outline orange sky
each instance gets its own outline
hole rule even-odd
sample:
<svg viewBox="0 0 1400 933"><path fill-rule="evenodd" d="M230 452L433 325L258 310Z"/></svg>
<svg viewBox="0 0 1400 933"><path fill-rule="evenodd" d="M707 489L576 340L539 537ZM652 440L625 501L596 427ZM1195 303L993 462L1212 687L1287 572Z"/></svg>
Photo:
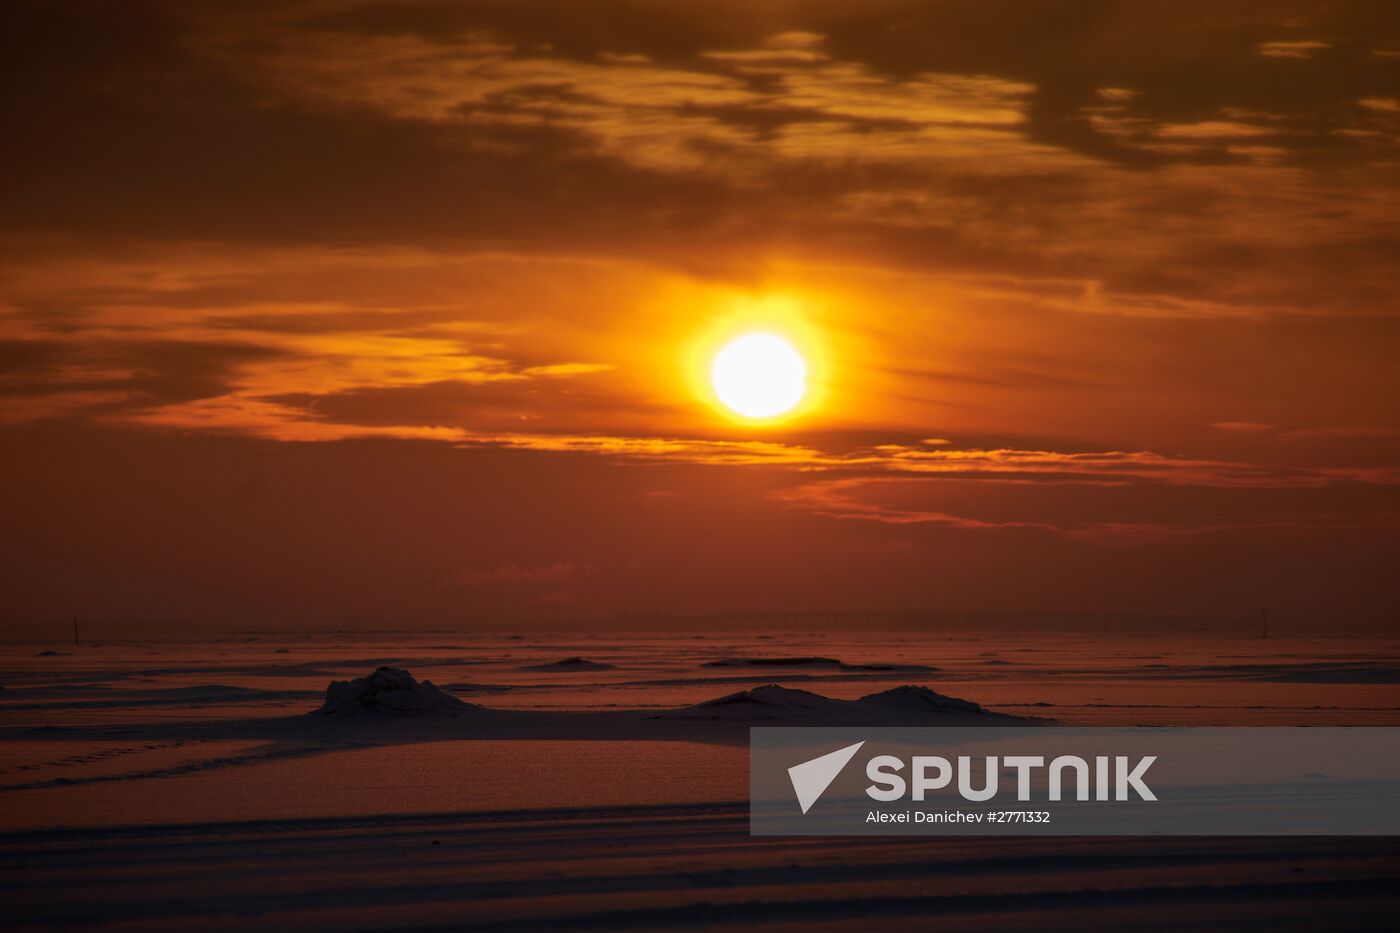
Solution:
<svg viewBox="0 0 1400 933"><path fill-rule="evenodd" d="M366 616L407 624L582 618L620 613L910 607L1248 613L1265 603L1312 618L1394 616L1400 475L1396 217L1400 214L1400 17L1392 3L924 2L306 2L17 4L4 13L6 169L0 183L0 425L6 625L79 614L212 624L325 624ZM697 377L718 339L758 325L788 334L810 355L815 395L797 418L743 425L718 413Z"/></svg>

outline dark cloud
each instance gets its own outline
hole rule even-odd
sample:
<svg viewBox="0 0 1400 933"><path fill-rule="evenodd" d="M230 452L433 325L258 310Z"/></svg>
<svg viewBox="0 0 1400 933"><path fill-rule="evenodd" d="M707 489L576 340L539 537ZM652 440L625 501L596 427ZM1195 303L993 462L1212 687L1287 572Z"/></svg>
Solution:
<svg viewBox="0 0 1400 933"><path fill-rule="evenodd" d="M881 73L907 79L928 72L1000 75L1036 85L1029 131L1037 140L1144 167L1175 161L1218 161L1223 152L1169 155L1127 145L1095 130L1082 110L1103 101L1096 94L1102 88L1133 88L1137 114L1156 123L1183 123L1209 119L1224 106L1262 111L1281 122L1281 130L1309 137L1293 140L1300 151L1357 145L1322 134L1352 116L1357 101L1373 93L1389 94L1400 77L1400 62L1371 53L1400 43L1400 17L1386 0L1337 4L1312 1L1235 3L1226 8L1206 0L1182 3L1099 0L1068 5L1057 0L1018 0L992 5L971 0L899 0L861 4L817 2L771 5L734 2L559 4L482 3L467 5L431 0L413 3L365 3L303 21L304 27L439 40L485 31L530 48L589 61L604 52L642 54L664 63L691 64L707 50L756 47L774 33L801 29L825 37L826 48L837 58L864 63ZM1279 66L1258 53L1265 43L1315 41L1325 39L1317 52Z"/></svg>
<svg viewBox="0 0 1400 933"><path fill-rule="evenodd" d="M566 425L589 425L590 431L602 435L620 432L645 434L644 427L677 414L674 409L648 405L645 400L626 401L604 378L586 376L566 379L522 379L482 383L447 381L405 387L365 388L324 395L301 393L266 397L266 401L303 410L309 418L340 425L399 426L408 423L452 427L486 433L508 431L556 433Z"/></svg>
<svg viewBox="0 0 1400 933"><path fill-rule="evenodd" d="M136 4L11 6L12 74L4 104L11 142L5 194L7 229L110 237L219 238L264 243L454 242L648 256L680 264L758 249L844 255L937 269L1090 277L1127 294L1265 305L1358 307L1390 301L1396 240L1384 224L1355 217L1344 235L1346 202L1379 185L1394 199L1382 167L1395 157L1397 134L1389 114L1357 105L1396 86L1400 61L1369 54L1396 37L1395 13L1383 4L1245 4L1222 13L1214 4L1030 3L992 6L960 2L738 6L723 14L712 4L613 4L611 16L588 4L347 4L340 9ZM777 74L750 74L703 58L707 50L760 48L767 36L809 29L831 61L867 69L875 91L895 93L931 73L1022 82L1029 90L1022 122L1008 136L1105 163L1153 170L1181 162L1220 170L1153 195L1152 180L1096 178L1092 165L1056 166L1046 149L1007 158L941 159L936 137L925 142L931 159L882 160L877 138L915 125L892 97L878 117L785 90ZM318 98L274 61L279 42L301 42L282 56L334 55L338 33L424 43L423 74L405 75L399 62L358 61L368 81L432 83L458 60L452 43L483 35L508 44L507 62L551 61L560 66L450 110L460 119L425 120L351 99ZM601 72L572 73L570 61L606 69L605 52L646 55L657 66L717 77L753 92L749 101L707 102L681 97L656 112L676 121L676 146L752 176L740 184L731 171L643 162L605 146L571 108L596 104ZM1333 173L1319 178L1314 216L1330 203L1344 214L1285 248L1261 232L1281 219L1303 226L1307 208L1270 204L1265 191L1243 191L1254 154L1240 142L1273 150L1269 158ZM1162 243L1143 261L1105 256L1109 230L1161 211L1194 232ZM770 146L776 132L839 124L852 150L829 158L776 158ZM1328 47L1302 60L1276 61L1256 53L1261 41L1325 35ZM1193 134L1164 140L1159 131L1234 123L1265 135ZM1370 257L1362 280L1337 276L1360 252ZM740 133L742 140L704 130L706 120ZM831 205L862 198L873 205L832 211ZM1104 88L1128 89L1131 96L1105 102ZM1379 119L1377 135L1344 135L1364 128ZM1225 230L1212 221L1222 211L1235 216Z"/></svg>
<svg viewBox="0 0 1400 933"><path fill-rule="evenodd" d="M22 401L35 401L34 413L70 416L78 409L88 416L160 409L167 406L223 396L231 390L231 381L241 364L277 358L278 352L264 346L170 340L86 340L79 343L68 341L19 340L0 341L0 400L7 400L9 420L28 420ZM75 397L75 403L50 410L42 404L47 396Z"/></svg>

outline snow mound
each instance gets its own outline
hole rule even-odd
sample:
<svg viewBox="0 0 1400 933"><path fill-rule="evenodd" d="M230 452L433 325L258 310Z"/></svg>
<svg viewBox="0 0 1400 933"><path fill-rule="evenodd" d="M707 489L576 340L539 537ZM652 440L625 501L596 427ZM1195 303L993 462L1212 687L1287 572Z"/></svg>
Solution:
<svg viewBox="0 0 1400 933"><path fill-rule="evenodd" d="M802 667L839 669L844 665L837 659L816 656L812 657L766 657L744 658L725 658L702 663L702 667Z"/></svg>
<svg viewBox="0 0 1400 933"><path fill-rule="evenodd" d="M260 689L221 684L202 684L154 691L150 692L168 696L186 698L257 698L263 696L268 692Z"/></svg>
<svg viewBox="0 0 1400 933"><path fill-rule="evenodd" d="M575 656L553 662L523 667L519 670L547 672L598 671L615 669L615 665L589 660L579 656Z"/></svg>
<svg viewBox="0 0 1400 933"><path fill-rule="evenodd" d="M332 681L327 688L323 705L317 712L324 715L341 716L364 714L456 714L482 708L460 700L446 693L427 680L419 682L405 669L382 666L368 676L348 681Z"/></svg>
<svg viewBox="0 0 1400 933"><path fill-rule="evenodd" d="M973 702L943 695L922 686L907 685L851 701L832 699L812 692L771 684L723 696L688 707L656 714L652 718L676 721L706 721L740 723L787 722L796 723L866 725L927 723L934 721L951 724L967 723L973 717L994 721L1025 721L1020 718L991 712Z"/></svg>
<svg viewBox="0 0 1400 933"><path fill-rule="evenodd" d="M933 667L919 664L875 663L847 663L837 659L819 656L773 656L775 657L726 658L705 662L700 666L715 668L743 667L752 668L781 668L835 670L849 672L875 672L930 673L937 669Z"/></svg>
<svg viewBox="0 0 1400 933"><path fill-rule="evenodd" d="M980 714L987 713L980 705L974 702L940 694L926 687L913 685L906 685L860 698L856 703L868 708L909 713L927 712Z"/></svg>
<svg viewBox="0 0 1400 933"><path fill-rule="evenodd" d="M661 714L658 718L685 720L743 721L780 721L843 714L847 704L807 691L769 684L702 702L693 706Z"/></svg>

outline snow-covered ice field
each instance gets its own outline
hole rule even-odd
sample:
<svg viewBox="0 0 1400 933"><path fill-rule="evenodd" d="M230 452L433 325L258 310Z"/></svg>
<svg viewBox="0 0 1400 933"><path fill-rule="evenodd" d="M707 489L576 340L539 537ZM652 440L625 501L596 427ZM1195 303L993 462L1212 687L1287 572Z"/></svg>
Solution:
<svg viewBox="0 0 1400 933"><path fill-rule="evenodd" d="M1338 929L1395 911L1400 859L1389 840L881 839L754 840L747 835L746 727L761 722L984 723L1019 716L1074 724L1400 725L1400 645L1384 638L1230 638L1200 635L1033 636L883 633L750 635L717 632L709 635L247 635L212 642L0 646L0 858L9 924L38 926L102 923L120 927L203 924L333 929L474 924L523 928L715 926L776 928L799 921L837 928L924 926L933 915L981 925L1083 928L1092 909L1093 926ZM328 683L364 678L382 666L408 670L416 683L412 695L351 685L327 695Z"/></svg>

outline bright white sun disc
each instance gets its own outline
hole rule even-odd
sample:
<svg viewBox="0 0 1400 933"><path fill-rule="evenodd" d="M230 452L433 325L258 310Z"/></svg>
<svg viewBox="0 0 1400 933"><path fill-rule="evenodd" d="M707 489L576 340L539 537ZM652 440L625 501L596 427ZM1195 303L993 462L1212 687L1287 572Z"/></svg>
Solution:
<svg viewBox="0 0 1400 933"><path fill-rule="evenodd" d="M768 418L783 414L796 406L806 392L806 365L801 355L787 340L771 334L757 333L740 337L727 344L716 356L711 371L712 385L721 403L738 414L753 418Z"/></svg>

